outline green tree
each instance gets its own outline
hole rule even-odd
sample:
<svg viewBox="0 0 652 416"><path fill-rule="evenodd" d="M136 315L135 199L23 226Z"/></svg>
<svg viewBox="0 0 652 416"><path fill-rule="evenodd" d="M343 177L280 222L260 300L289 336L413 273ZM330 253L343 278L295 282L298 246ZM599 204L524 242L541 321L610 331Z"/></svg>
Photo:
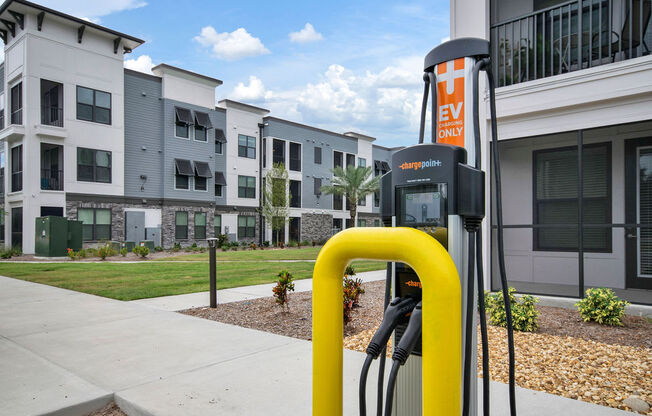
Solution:
<svg viewBox="0 0 652 416"><path fill-rule="evenodd" d="M339 167L332 169L333 177L330 185L325 185L321 187L321 191L326 194L341 195L345 196L349 202L350 208L350 217L353 224L356 225L357 209L358 201L379 190L380 186L380 176L372 177L372 167L361 167L347 166L346 169Z"/></svg>
<svg viewBox="0 0 652 416"><path fill-rule="evenodd" d="M264 178L263 197L261 212L264 217L267 224L269 224L273 231L276 231L277 238L275 243L278 244L279 231L284 229L289 217L289 209L290 197L288 194L288 173L283 163L275 163L267 173Z"/></svg>

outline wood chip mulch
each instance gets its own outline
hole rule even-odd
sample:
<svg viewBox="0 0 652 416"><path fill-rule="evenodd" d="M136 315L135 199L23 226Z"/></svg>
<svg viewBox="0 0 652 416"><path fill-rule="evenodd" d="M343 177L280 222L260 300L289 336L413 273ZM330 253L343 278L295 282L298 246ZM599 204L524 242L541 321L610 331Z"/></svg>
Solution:
<svg viewBox="0 0 652 416"><path fill-rule="evenodd" d="M515 340L517 384L522 387L630 411L622 402L630 396L635 396L652 405L652 323L642 317L626 316L623 327L609 327L581 321L576 310L539 306L539 328L536 333L515 332ZM289 310L285 311L274 303L273 297L218 305L218 309L202 308L180 311L186 314L311 341L311 292L291 293ZM361 296L359 308L354 309L352 322L344 327L345 348L363 352L382 319L384 281L364 284L366 293ZM506 333L504 328L488 326L491 379L506 383L508 371ZM483 356L479 347L479 363ZM646 415L652 415L651 409Z"/></svg>
<svg viewBox="0 0 652 416"><path fill-rule="evenodd" d="M113 401L101 409L98 410L86 415L87 416L127 416Z"/></svg>

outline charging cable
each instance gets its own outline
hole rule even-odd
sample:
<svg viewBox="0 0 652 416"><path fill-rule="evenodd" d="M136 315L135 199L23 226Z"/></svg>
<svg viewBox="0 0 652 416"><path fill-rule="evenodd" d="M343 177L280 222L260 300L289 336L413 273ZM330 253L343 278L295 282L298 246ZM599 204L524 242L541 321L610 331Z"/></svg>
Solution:
<svg viewBox="0 0 652 416"><path fill-rule="evenodd" d="M421 335L422 323L422 304L420 301L413 310L407 327L394 351L392 358L393 362L392 368L388 378L388 382L387 389L385 407L385 416L391 416L393 403L394 390L398 372L401 366L405 364Z"/></svg>
<svg viewBox="0 0 652 416"><path fill-rule="evenodd" d="M414 299L409 297L405 298L400 298L396 297L390 302L385 311L383 321L372 338L366 350L367 356L362 368L359 387L359 404L361 416L366 416L366 385L368 373L371 362L382 354L392 333L399 323L409 315L413 310L418 302Z"/></svg>

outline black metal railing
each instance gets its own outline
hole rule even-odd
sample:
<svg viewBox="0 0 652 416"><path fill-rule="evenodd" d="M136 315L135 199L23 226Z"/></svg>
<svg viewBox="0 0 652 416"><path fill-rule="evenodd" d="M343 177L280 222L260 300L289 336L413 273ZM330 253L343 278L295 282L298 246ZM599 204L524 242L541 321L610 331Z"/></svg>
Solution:
<svg viewBox="0 0 652 416"><path fill-rule="evenodd" d="M18 108L20 109L14 110L11 114L11 124L16 125L22 125L22 108Z"/></svg>
<svg viewBox="0 0 652 416"><path fill-rule="evenodd" d="M55 106L42 106L41 111L41 124L46 125L59 127L63 127L63 108Z"/></svg>
<svg viewBox="0 0 652 416"><path fill-rule="evenodd" d="M510 85L619 61L630 59L650 54L652 43L652 31L650 27L650 11L652 7L652 0L571 0L522 16L496 24L491 26L491 49L494 75L498 86Z"/></svg>
<svg viewBox="0 0 652 416"><path fill-rule="evenodd" d="M23 182L22 170L17 172L12 172L11 177L11 192L17 192L22 190Z"/></svg>
<svg viewBox="0 0 652 416"><path fill-rule="evenodd" d="M46 190L63 191L63 170L51 169L41 169L41 190Z"/></svg>

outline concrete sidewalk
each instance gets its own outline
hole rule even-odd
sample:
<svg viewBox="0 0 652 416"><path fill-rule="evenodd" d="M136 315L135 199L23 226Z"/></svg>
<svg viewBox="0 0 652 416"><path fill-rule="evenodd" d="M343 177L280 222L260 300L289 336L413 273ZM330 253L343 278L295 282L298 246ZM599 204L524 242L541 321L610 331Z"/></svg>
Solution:
<svg viewBox="0 0 652 416"><path fill-rule="evenodd" d="M176 311L193 308L208 306L210 298L209 292L198 292L189 294L169 296L136 300L130 302L162 310L171 311ZM268 284L254 285L228 289L218 290L217 298L218 304L234 302L239 301L272 296L272 289L276 283L270 283ZM386 271L380 270L378 271L364 272L358 273L355 277L360 279L364 282L376 281L385 279ZM295 281L295 292L303 292L312 290L312 279L303 279Z"/></svg>
<svg viewBox="0 0 652 416"><path fill-rule="evenodd" d="M307 415L311 413L311 342L299 340L156 309L133 302L123 302L8 278L0 277L0 415L58 415L79 416L114 399L129 416L205 415L214 414L237 415ZM555 416L562 414L601 416L625 415L625 412L519 388L519 416ZM344 415L357 414L357 391L358 375L364 354L344 350ZM495 415L505 415L504 385L493 383ZM374 383L369 383L368 402L374 404ZM370 381L376 378L373 365Z"/></svg>

